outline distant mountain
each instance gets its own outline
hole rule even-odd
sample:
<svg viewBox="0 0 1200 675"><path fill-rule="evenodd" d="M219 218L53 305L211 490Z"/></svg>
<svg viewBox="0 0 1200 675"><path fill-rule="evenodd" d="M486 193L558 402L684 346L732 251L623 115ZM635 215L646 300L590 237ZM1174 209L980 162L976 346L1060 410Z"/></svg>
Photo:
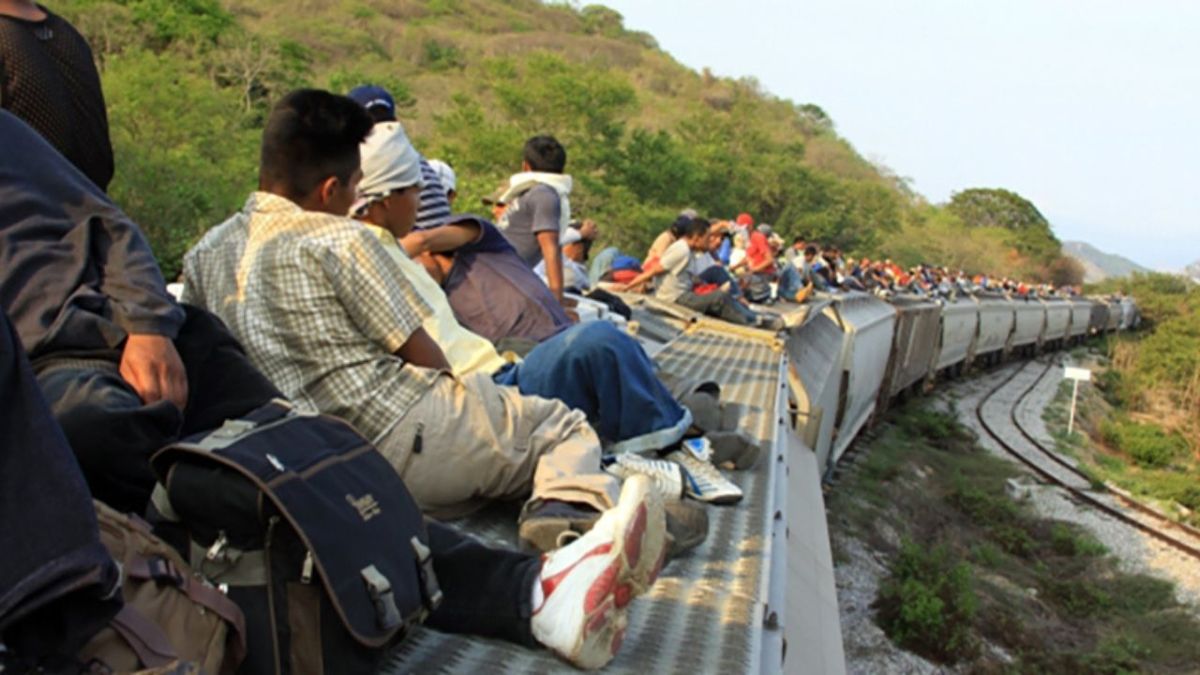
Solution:
<svg viewBox="0 0 1200 675"><path fill-rule="evenodd" d="M1198 283L1200 283L1200 260L1198 260L1185 267L1184 273Z"/></svg>
<svg viewBox="0 0 1200 675"><path fill-rule="evenodd" d="M1063 252L1076 259L1083 265L1085 272L1085 282L1090 283L1098 282L1108 278L1128 276L1135 272L1149 272L1150 270L1122 256L1103 252L1084 242L1067 241L1063 245ZM1200 267L1200 260L1195 266Z"/></svg>

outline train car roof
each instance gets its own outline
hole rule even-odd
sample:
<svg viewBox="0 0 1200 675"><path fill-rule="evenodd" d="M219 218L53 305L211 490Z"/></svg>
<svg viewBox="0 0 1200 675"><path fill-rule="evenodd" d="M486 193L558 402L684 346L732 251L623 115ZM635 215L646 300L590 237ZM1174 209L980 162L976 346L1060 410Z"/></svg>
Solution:
<svg viewBox="0 0 1200 675"><path fill-rule="evenodd" d="M835 673L844 671L840 624L820 479L814 452L803 446L791 430L786 355L777 336L761 331L746 331L646 299L630 297L639 333L661 368L676 377L713 379L721 385L723 400L741 404L746 410L739 427L761 442L764 452L754 469L726 474L744 490L744 501L734 506L707 507L711 525L704 545L668 565L650 593L634 602L622 650L606 672L742 672ZM475 672L493 670L516 673L577 672L545 651L532 650L490 639L445 634L419 627L396 651L381 672ZM453 524L491 544L514 546L518 505L492 508Z"/></svg>

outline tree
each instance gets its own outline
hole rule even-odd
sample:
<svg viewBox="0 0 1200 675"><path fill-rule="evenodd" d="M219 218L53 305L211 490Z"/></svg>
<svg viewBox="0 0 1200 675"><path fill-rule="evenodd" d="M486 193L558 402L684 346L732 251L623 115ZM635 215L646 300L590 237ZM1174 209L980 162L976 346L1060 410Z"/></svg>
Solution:
<svg viewBox="0 0 1200 675"><path fill-rule="evenodd" d="M1057 258L1061 250L1061 242L1054 236L1048 221L1032 203L1014 192L1002 189L971 188L953 194L946 208L957 215L967 227L997 227L1009 230L1013 233L1011 243L1022 253L1047 263Z"/></svg>

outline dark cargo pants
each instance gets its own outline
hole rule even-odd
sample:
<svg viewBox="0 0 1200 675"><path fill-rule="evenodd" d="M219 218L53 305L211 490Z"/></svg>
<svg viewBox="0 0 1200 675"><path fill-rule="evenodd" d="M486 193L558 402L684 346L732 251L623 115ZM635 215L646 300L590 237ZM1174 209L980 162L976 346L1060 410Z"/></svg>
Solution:
<svg viewBox="0 0 1200 675"><path fill-rule="evenodd" d="M243 415L281 394L250 362L239 344L217 317L203 310L185 305L186 319L174 343L188 376L188 404L182 412L167 400L146 405L118 373L119 354L102 352L44 355L34 362L38 380L54 415L70 443L94 496L121 511L143 513L155 481L148 460L155 451L183 436L219 427L225 420Z"/></svg>

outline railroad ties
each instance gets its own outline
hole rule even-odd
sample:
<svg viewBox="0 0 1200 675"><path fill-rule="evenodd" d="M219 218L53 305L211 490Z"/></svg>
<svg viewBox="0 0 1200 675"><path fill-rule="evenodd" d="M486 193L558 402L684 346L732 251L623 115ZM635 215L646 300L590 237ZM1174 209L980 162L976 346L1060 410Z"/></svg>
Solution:
<svg viewBox="0 0 1200 675"><path fill-rule="evenodd" d="M1008 454L1034 472L1044 481L1067 490L1073 498L1145 533L1185 554L1200 560L1200 531L1174 520L1111 484L1097 484L1070 459L1049 448L1022 424L1020 413L1028 398L1046 378L1059 372L1058 364L1051 360L1046 362L1032 361L1010 366L1012 373L997 384L979 401L974 412L983 431Z"/></svg>

